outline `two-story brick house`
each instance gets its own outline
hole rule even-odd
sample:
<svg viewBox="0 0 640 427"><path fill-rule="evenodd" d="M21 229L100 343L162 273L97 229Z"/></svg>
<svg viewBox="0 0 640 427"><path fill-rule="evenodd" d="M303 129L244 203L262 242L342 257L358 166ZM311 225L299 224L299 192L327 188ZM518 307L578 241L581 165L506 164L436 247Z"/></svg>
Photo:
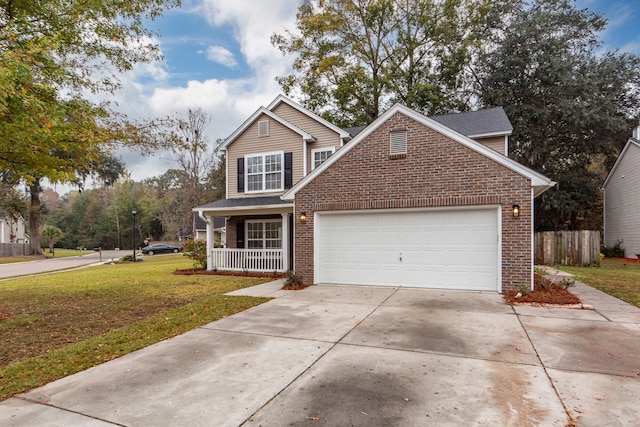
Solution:
<svg viewBox="0 0 640 427"><path fill-rule="evenodd" d="M532 250L533 198L553 185L552 181L506 157L511 126L502 108L430 118L397 104L364 129L340 129L281 94L268 107L258 109L223 144L227 159L227 198L193 209L209 225L215 217L226 217L227 247L219 250L208 244L208 269L276 271L296 270L308 284L325 283L407 286L501 291L532 283ZM207 240L213 242L212 233L208 225Z"/></svg>

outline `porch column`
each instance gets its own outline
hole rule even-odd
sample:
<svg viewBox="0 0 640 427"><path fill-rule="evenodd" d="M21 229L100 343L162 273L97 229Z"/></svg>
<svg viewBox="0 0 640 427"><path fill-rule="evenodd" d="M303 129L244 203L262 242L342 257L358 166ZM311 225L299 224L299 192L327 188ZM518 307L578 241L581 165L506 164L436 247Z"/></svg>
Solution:
<svg viewBox="0 0 640 427"><path fill-rule="evenodd" d="M206 237L206 247L207 263L206 270L211 271L213 267L212 251L214 247L214 227L213 218L207 217L202 211L198 212L200 218L204 221L206 225L206 229L205 233Z"/></svg>
<svg viewBox="0 0 640 427"><path fill-rule="evenodd" d="M283 254L282 252L283 260L283 268L285 272L289 270L289 220L290 213L282 213L282 246Z"/></svg>

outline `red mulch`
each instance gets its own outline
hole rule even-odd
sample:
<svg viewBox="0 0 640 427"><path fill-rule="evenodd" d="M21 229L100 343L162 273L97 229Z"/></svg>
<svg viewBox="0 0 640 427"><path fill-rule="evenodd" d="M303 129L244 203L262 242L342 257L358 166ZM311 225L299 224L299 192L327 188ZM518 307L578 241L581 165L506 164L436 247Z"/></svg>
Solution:
<svg viewBox="0 0 640 427"><path fill-rule="evenodd" d="M533 276L535 281L534 290L518 298L515 297L518 291L507 291L504 296L507 303L512 304L526 303L535 304L547 304L568 305L579 304L582 302L579 298L563 287L550 281L537 273Z"/></svg>
<svg viewBox="0 0 640 427"><path fill-rule="evenodd" d="M640 258L636 259L628 258L606 258L604 259L611 260L617 260L629 263L640 263Z"/></svg>
<svg viewBox="0 0 640 427"><path fill-rule="evenodd" d="M183 269L174 271L173 274L178 275L202 275L225 276L250 277L263 278L267 278L280 279L286 276L282 273L269 273L249 272L227 271L209 271L202 269Z"/></svg>

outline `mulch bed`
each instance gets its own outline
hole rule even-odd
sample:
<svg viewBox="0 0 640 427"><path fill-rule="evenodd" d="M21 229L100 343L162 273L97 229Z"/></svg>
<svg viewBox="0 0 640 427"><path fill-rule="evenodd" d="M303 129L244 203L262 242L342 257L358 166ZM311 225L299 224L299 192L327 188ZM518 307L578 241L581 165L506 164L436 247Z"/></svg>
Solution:
<svg viewBox="0 0 640 427"><path fill-rule="evenodd" d="M535 282L534 286L534 290L516 299L517 291L506 291L504 297L508 304L524 304L557 305L572 305L581 304L582 302L578 297L560 285L554 283L537 273L535 273L534 278Z"/></svg>
<svg viewBox="0 0 640 427"><path fill-rule="evenodd" d="M271 273L249 272L227 271L208 271L204 269L180 269L173 272L172 274L177 275L200 275L223 276L250 277L259 278L265 278L280 279L286 276L282 273Z"/></svg>

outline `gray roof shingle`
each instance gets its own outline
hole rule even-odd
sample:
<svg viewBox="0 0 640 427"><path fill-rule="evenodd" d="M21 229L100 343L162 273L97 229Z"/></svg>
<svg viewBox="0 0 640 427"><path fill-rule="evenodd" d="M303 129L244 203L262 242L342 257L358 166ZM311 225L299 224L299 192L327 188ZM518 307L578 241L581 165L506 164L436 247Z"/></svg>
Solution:
<svg viewBox="0 0 640 427"><path fill-rule="evenodd" d="M466 136L472 136L497 133L509 133L514 130L502 106L483 110L435 116L429 117L432 119Z"/></svg>
<svg viewBox="0 0 640 427"><path fill-rule="evenodd" d="M282 200L279 196L269 196L267 197L239 198L235 199L221 199L198 207L195 209L220 208L248 207L257 206L264 206L282 204L290 204L291 202Z"/></svg>

